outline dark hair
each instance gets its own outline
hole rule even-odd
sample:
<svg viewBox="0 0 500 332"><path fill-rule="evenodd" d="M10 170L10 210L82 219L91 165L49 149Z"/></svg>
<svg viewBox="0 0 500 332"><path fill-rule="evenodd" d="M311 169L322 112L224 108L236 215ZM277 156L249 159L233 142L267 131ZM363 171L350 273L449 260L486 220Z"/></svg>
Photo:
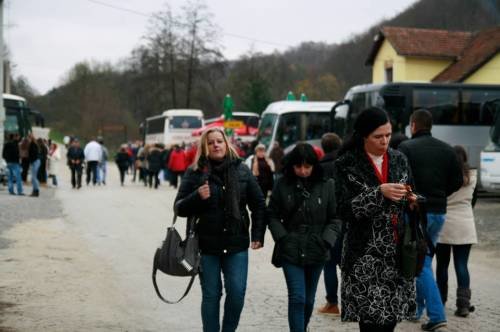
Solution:
<svg viewBox="0 0 500 332"><path fill-rule="evenodd" d="M461 167L463 175L464 185L468 185L470 182L470 168L468 164L468 159L466 151L464 147L459 145L457 145L453 147L453 148L457 156L457 158Z"/></svg>
<svg viewBox="0 0 500 332"><path fill-rule="evenodd" d="M341 155L348 151L359 149L359 150L363 149L364 142L364 138L368 136L379 127L386 124L386 123L390 122L389 117L385 110L377 107L372 107L364 110L359 114L354 123L352 135L346 140L339 151L339 155Z"/></svg>
<svg viewBox="0 0 500 332"><path fill-rule="evenodd" d="M313 170L310 179L316 179L321 178L323 174L322 172L322 168L319 164L318 157L313 148L309 143L300 142L283 158L283 173L285 177L290 178L295 178L296 176L293 167L294 166L306 164L313 166Z"/></svg>
<svg viewBox="0 0 500 332"><path fill-rule="evenodd" d="M322 136L321 143L322 148L325 153L330 153L339 149L342 144L342 140L341 139L337 134L333 133L327 133Z"/></svg>
<svg viewBox="0 0 500 332"><path fill-rule="evenodd" d="M430 131L432 127L432 113L425 109L420 109L413 112L410 117L410 123L415 123L415 127L416 131L424 130L428 130Z"/></svg>
<svg viewBox="0 0 500 332"><path fill-rule="evenodd" d="M392 135L390 140L389 145L392 149L398 149L399 145L403 142L409 139L408 138L405 134L404 134L400 132Z"/></svg>

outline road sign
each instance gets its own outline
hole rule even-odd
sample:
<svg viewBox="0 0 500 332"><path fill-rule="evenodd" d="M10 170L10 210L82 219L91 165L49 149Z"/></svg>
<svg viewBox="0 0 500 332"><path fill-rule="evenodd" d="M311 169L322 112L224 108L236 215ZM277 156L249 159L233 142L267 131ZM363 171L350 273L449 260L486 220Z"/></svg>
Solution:
<svg viewBox="0 0 500 332"><path fill-rule="evenodd" d="M233 120L231 121L225 121L224 124L224 128L236 129L241 128L245 125L244 124L242 121Z"/></svg>

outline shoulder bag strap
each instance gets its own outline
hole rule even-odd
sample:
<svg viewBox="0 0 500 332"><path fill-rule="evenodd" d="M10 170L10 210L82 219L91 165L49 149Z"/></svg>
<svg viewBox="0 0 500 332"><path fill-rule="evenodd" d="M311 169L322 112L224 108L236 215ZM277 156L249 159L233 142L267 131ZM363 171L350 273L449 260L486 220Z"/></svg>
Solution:
<svg viewBox="0 0 500 332"><path fill-rule="evenodd" d="M184 293L181 298L176 301L170 301L164 298L161 294L157 285L156 278L157 267L156 264L156 259L153 268L152 279L155 290L159 298L164 302L168 304L174 304L178 303L184 298L187 296L192 286L195 279L196 275L192 276Z"/></svg>

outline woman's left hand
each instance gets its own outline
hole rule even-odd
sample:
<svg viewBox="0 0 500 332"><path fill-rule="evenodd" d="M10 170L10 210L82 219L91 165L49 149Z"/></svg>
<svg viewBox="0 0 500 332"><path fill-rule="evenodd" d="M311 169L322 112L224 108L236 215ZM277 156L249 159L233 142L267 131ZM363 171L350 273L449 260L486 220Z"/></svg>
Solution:
<svg viewBox="0 0 500 332"><path fill-rule="evenodd" d="M259 241L254 241L252 242L251 243L251 247L254 251L255 250L259 249L263 247L261 242Z"/></svg>

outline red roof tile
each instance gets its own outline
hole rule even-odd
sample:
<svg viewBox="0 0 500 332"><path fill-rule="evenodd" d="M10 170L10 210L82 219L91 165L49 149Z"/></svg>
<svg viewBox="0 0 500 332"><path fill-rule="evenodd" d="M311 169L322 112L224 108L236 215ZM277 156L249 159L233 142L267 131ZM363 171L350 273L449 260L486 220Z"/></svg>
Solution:
<svg viewBox="0 0 500 332"><path fill-rule="evenodd" d="M500 50L500 27L493 28L481 31L475 34L458 59L433 79L433 82L461 82L471 75L478 69L497 54Z"/></svg>

